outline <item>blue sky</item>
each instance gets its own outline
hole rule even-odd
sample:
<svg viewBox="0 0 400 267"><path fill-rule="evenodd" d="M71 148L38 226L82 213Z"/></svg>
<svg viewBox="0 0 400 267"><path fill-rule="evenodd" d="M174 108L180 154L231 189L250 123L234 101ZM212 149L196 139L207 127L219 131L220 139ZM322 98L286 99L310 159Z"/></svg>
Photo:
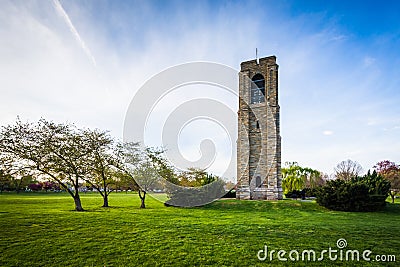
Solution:
<svg viewBox="0 0 400 267"><path fill-rule="evenodd" d="M330 174L336 164L349 158L358 161L366 170L384 158L400 163L400 67L400 4L395 1L151 1L2 1L0 5L0 124L13 123L18 115L24 120L36 120L41 117L60 122L69 121L81 126L107 129L121 139L125 114L131 99L143 83L159 72L173 65L195 61L208 61L222 63L239 70L240 62L254 58L256 46L260 56L276 55L280 67L279 82L281 113L282 161L297 161L302 165L318 169ZM181 147L189 158L198 152L199 143L189 144L187 136ZM229 98L228 105L235 106Z"/></svg>

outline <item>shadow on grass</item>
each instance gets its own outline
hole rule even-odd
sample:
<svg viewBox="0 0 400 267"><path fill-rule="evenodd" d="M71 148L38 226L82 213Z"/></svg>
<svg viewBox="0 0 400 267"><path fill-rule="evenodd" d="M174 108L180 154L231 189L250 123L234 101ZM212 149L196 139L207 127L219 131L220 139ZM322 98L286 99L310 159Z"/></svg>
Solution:
<svg viewBox="0 0 400 267"><path fill-rule="evenodd" d="M77 211L73 209L70 209L66 211L77 213L105 213L114 211L118 212L123 211L130 212L135 211L135 212L143 210L141 211L161 210L157 207L147 207L143 209L138 206L112 206L108 207L94 207L86 209L85 207L84 211Z"/></svg>
<svg viewBox="0 0 400 267"><path fill-rule="evenodd" d="M385 207L382 211L378 211L381 213L389 213L394 214L392 213L399 214L400 214L400 203L387 203Z"/></svg>

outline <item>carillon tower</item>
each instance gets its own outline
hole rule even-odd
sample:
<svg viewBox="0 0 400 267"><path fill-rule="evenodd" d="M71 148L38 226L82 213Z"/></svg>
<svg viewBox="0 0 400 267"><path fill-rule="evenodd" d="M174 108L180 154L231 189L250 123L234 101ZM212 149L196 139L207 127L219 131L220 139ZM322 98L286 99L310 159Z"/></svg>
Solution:
<svg viewBox="0 0 400 267"><path fill-rule="evenodd" d="M275 200L282 199L281 174L281 148L280 125L280 108L278 102L278 67L275 56L270 56L241 63L241 69L239 79L239 100L238 123L237 157L237 188L236 193L237 199L262 199Z"/></svg>

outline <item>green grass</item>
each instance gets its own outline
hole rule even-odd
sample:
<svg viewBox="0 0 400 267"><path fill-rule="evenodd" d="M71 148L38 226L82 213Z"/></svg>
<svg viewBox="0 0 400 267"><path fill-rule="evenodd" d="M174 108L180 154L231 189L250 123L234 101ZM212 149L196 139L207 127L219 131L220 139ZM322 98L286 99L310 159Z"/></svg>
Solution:
<svg viewBox="0 0 400 267"><path fill-rule="evenodd" d="M372 250L372 255L381 254L390 254L396 256L397 263L385 263L380 266L399 266L400 259L400 203L388 204L384 211L373 213L351 213L329 211L313 202L289 200L277 201L251 201L221 200L200 208L182 208L166 207L161 203L149 197L147 201L147 209L139 209L140 203L139 198L134 194L119 193L110 195L110 208L101 208L102 198L95 194L82 195L83 207L88 210L84 212L73 212L73 199L67 195L52 193L47 194L33 193L16 194L4 193L0 195L0 266L203 266L207 265L224 266L378 266L378 262L345 262L325 260L321 263L300 262L259 261L256 256L258 251L267 245L269 249L299 250L314 249L317 253L330 247L335 250L337 238L345 238L348 244L347 249Z"/></svg>

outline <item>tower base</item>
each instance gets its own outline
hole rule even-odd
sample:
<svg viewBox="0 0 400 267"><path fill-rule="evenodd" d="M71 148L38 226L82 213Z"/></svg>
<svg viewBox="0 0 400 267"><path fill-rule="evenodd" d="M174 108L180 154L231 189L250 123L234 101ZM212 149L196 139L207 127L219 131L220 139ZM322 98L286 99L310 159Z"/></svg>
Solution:
<svg viewBox="0 0 400 267"><path fill-rule="evenodd" d="M251 191L249 186L245 187L237 188L236 193L236 199L243 200L282 200L283 198L283 193L282 188L275 187L273 188L252 188Z"/></svg>

